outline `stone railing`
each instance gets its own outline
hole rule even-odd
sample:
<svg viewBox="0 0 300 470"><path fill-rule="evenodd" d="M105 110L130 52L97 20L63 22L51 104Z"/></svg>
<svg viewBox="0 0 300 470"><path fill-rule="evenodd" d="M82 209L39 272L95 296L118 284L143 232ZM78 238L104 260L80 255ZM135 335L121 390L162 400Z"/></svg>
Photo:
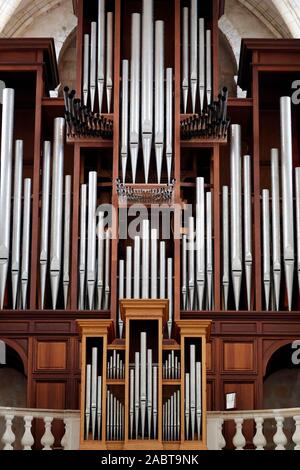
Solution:
<svg viewBox="0 0 300 470"><path fill-rule="evenodd" d="M0 407L0 435L1 449L6 450L12 450L17 449L30 450L34 449L53 450L53 448L65 450L75 450L79 449L80 422L80 416L79 411L66 411L20 408ZM58 426L62 436L57 444L57 434L53 429ZM40 436L37 441L33 436Z"/></svg>
<svg viewBox="0 0 300 470"><path fill-rule="evenodd" d="M291 409L266 410L248 411L222 412L208 412L207 431L208 448L211 450L220 450L229 449L242 450L246 449L263 450L300 450L300 408L295 408Z"/></svg>
<svg viewBox="0 0 300 470"><path fill-rule="evenodd" d="M284 450L289 449L300 450L300 407L291 409L224 412L208 412L207 419L207 442L209 450L222 450L229 449L242 450L246 449L261 450ZM52 450L56 449L65 450L79 450L80 418L79 411L66 411L0 407L0 435L1 449L6 450L22 449L27 450L35 449ZM60 432L57 432L57 424L60 425ZM62 437L58 438L59 433Z"/></svg>

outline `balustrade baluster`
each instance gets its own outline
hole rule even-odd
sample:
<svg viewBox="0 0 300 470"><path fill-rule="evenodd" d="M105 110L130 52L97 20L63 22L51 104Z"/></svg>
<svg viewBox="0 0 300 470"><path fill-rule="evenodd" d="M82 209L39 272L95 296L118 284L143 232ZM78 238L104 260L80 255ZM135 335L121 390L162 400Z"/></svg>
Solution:
<svg viewBox="0 0 300 470"><path fill-rule="evenodd" d="M2 442L4 446L3 450L13 450L13 446L12 445L15 441L15 435L13 431L12 430L12 422L14 418L14 415L5 415L5 431L2 437Z"/></svg>
<svg viewBox="0 0 300 470"><path fill-rule="evenodd" d="M24 424L25 430L22 438L21 443L23 447L23 450L32 450L32 446L34 443L34 439L32 434L31 431L33 416L24 416Z"/></svg>
<svg viewBox="0 0 300 470"><path fill-rule="evenodd" d="M260 417L256 417L255 419L256 427L256 433L253 439L253 443L256 448L256 450L263 450L267 443L266 439L263 433L263 428L264 418Z"/></svg>
<svg viewBox="0 0 300 470"><path fill-rule="evenodd" d="M300 450L300 415L298 416L294 416L293 418L295 422L295 426L296 426L295 432L292 437L292 439L295 444L294 450Z"/></svg>
<svg viewBox="0 0 300 470"><path fill-rule="evenodd" d="M283 429L284 417L280 416L275 416L276 426L277 424L277 430L273 438L273 440L276 445L275 451L276 450L285 450L285 447L287 443L287 439L283 431Z"/></svg>
<svg viewBox="0 0 300 470"><path fill-rule="evenodd" d="M43 446L43 450L51 450L55 440L53 435L51 431L51 427L53 419L52 417L45 417L44 419L45 427L45 431L43 437L42 435L41 443Z"/></svg>
<svg viewBox="0 0 300 470"><path fill-rule="evenodd" d="M233 445L235 446L235 450L243 450L246 444L246 441L242 431L242 428L244 420L243 418L237 418L233 421L235 421L236 427L236 431L235 435L233 439Z"/></svg>

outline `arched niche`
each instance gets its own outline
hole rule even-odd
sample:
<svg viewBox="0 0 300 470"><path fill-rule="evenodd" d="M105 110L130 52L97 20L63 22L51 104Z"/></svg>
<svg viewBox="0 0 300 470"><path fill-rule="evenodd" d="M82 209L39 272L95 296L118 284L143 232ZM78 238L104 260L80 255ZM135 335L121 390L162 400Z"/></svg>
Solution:
<svg viewBox="0 0 300 470"><path fill-rule="evenodd" d="M272 352L265 366L265 373L263 385L263 408L266 409L300 408L300 364L295 363L295 348L292 347L292 342L288 341L283 344L277 344L277 348L275 349L276 344L273 345ZM284 431L288 441L287 445L287 449L292 449L294 445L292 441L292 437L295 431L295 424L293 418L285 419L284 426ZM274 445L272 442L272 438L276 430L275 420L267 420L264 424L264 432L267 439L269 449L273 449Z"/></svg>
<svg viewBox="0 0 300 470"><path fill-rule="evenodd" d="M77 28L74 28L70 34L65 41L60 52L58 60L58 64L59 76L61 85L60 90L60 96L62 93L64 86L68 86L70 89L76 89L76 32ZM77 89L77 94L79 94Z"/></svg>
<svg viewBox="0 0 300 470"><path fill-rule="evenodd" d="M3 341L6 345L6 364L0 364L0 407L27 408L27 359L22 349L15 343L13 341L4 339ZM24 426L23 419L19 418L15 418L13 422L13 432L15 433L16 439L14 445L14 449L22 449L21 441L24 431ZM1 438L5 430L5 423L4 418L0 418L0 436ZM3 445L0 438L0 451L3 447Z"/></svg>

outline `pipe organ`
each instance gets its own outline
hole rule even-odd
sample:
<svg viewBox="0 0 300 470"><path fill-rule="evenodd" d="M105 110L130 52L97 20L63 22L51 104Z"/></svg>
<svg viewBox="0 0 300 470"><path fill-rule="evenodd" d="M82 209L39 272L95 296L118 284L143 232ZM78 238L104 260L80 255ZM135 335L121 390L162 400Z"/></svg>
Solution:
<svg viewBox="0 0 300 470"><path fill-rule="evenodd" d="M0 64L6 86L2 95L0 185L0 309L10 338L18 320L17 338L23 351L30 335L34 345L25 353L33 356L31 402L35 404L39 385L51 370L48 396L64 396L71 409L77 407L77 385L81 374L81 447L87 449L201 449L206 447L206 349L212 318L216 324L211 342L208 392L212 408L221 407L228 382L244 383L255 404L262 390L262 371L256 364L264 349L256 345L263 332L260 322L268 322L276 314L280 320L269 325L274 338L280 337L276 325L285 323L284 331L293 331L287 311L299 312L300 273L300 165L298 153L298 117L290 97L289 79L275 73L274 88L261 81L265 71L256 71L257 84L248 71L261 52L252 55L251 51L272 50L264 55L267 64L284 49L291 64L298 57L293 73L300 68L299 49L287 40L277 49L273 42L243 47L239 84L248 83L248 98L240 99L233 97L234 80L219 83L218 24L223 2L145 0L77 0L77 92L63 83L58 99L42 96L58 86L54 47L49 39L40 46L45 61L30 69L36 42L20 44L10 73L6 72L7 39L0 39ZM237 367L232 349L252 351L244 371ZM134 209L141 215L140 229L128 235ZM17 67L26 50L28 74ZM253 338L247 329L246 315L256 329ZM75 318L82 338L81 353L75 330ZM228 336L238 339L236 345L226 343ZM66 393L56 394L55 386L66 388ZM81 372L75 362L81 355ZM223 388L217 389L219 373ZM170 234L163 234L164 223Z"/></svg>
<svg viewBox="0 0 300 470"><path fill-rule="evenodd" d="M126 337L125 344L118 340L112 342L112 322L108 320L77 320L82 340L81 449L170 449L174 448L201 449L206 447L206 402L203 385L206 380L205 364L206 360L206 341L210 333L210 321L197 321L181 320L176 323L176 329L178 333L172 341L163 339L168 324L168 300L155 299L150 302L144 299L125 299L120 301L120 309Z"/></svg>

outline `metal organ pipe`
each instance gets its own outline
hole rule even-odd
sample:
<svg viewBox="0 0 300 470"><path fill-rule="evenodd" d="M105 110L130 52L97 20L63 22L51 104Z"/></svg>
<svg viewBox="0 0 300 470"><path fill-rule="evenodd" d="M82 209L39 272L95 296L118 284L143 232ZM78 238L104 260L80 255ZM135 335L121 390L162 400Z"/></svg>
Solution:
<svg viewBox="0 0 300 470"><path fill-rule="evenodd" d="M101 114L102 110L102 106L104 89L104 81L105 59L105 4L105 0L98 0L98 26L97 49L97 79L98 95L99 113Z"/></svg>
<svg viewBox="0 0 300 470"><path fill-rule="evenodd" d="M241 129L239 125L231 125L231 149L230 153L231 165L231 260L232 278L236 310L239 310L242 270L242 235L241 214L242 216L241 207L242 198L241 191Z"/></svg>
<svg viewBox="0 0 300 470"><path fill-rule="evenodd" d="M131 70L130 93L130 149L133 184L136 180L136 169L138 156L140 123L140 82L140 15L137 13L132 14L131 43Z"/></svg>
<svg viewBox="0 0 300 470"><path fill-rule="evenodd" d="M207 306L208 310L211 310L213 305L213 250L212 227L212 196L211 192L206 192L206 212L207 216L206 233L206 244L207 250L206 248L207 254L206 258L207 264L206 263L207 286Z"/></svg>
<svg viewBox="0 0 300 470"><path fill-rule="evenodd" d="M229 267L229 203L228 190L228 186L223 186L222 191L222 197L223 219L223 275L222 279L223 289L224 305L224 309L227 310L228 308L228 304L229 284L230 280Z"/></svg>
<svg viewBox="0 0 300 470"><path fill-rule="evenodd" d="M125 183L126 171L127 166L128 150L128 69L129 71L128 65L128 61L123 59L122 64L122 123L121 140L122 138L121 147L121 155L122 175L123 183Z"/></svg>
<svg viewBox="0 0 300 470"><path fill-rule="evenodd" d="M67 308L68 298L69 285L70 281L70 275L69 271L70 267L70 238L71 216L71 176L66 174L65 179L65 196L64 219L64 248L63 271L63 279L64 301L64 305L65 309Z"/></svg>
<svg viewBox="0 0 300 470"><path fill-rule="evenodd" d="M197 0L191 0L191 4L190 11L191 11L190 18L190 78L191 88L192 106L192 110L193 114L195 113L196 105L197 80L198 68L197 40L198 13Z"/></svg>
<svg viewBox="0 0 300 470"><path fill-rule="evenodd" d="M87 281L88 301L89 309L92 310L94 303L94 294L96 278L96 215L97 193L97 172L89 172L88 201L88 223L87 256Z"/></svg>
<svg viewBox="0 0 300 470"><path fill-rule="evenodd" d="M89 35L85 33L84 38L84 49L83 53L84 57L83 70L83 101L85 106L87 106L88 101L89 87L89 66L90 68L89 61L89 48L90 44Z"/></svg>
<svg viewBox="0 0 300 470"><path fill-rule="evenodd" d="M94 105L96 89L96 69L97 61L96 63L97 51L96 52L97 44L97 23L92 21L91 26L91 38L90 59L90 96L91 108L92 112L94 109Z"/></svg>
<svg viewBox="0 0 300 470"><path fill-rule="evenodd" d="M262 192L262 207L263 229L263 276L265 296L265 302L266 310L269 310L270 291L271 279L271 273L270 250L270 225L269 202L269 190L265 189Z"/></svg>
<svg viewBox="0 0 300 470"><path fill-rule="evenodd" d="M198 177L200 178L196 178L196 279L197 285L198 307L201 311L203 307L203 303L205 284L205 203L204 182L204 178Z"/></svg>
<svg viewBox="0 0 300 470"><path fill-rule="evenodd" d="M51 142L45 140L43 147L43 166L42 189L42 198L41 221L41 234L40 257L40 275L41 297L41 308L44 309L45 290L48 259L49 247L48 249L49 226L50 193L50 178L51 146Z"/></svg>
<svg viewBox="0 0 300 470"><path fill-rule="evenodd" d="M155 24L155 150L156 156L157 178L158 183L160 183L161 179L162 162L164 145L164 100L165 96L164 89L164 21L156 21Z"/></svg>
<svg viewBox="0 0 300 470"><path fill-rule="evenodd" d="M279 180L279 154L278 149L271 149L271 176L272 198L272 238L273 260L273 276L275 299L275 307L278 312L279 309L280 295L281 273L281 238L280 215L280 203Z"/></svg>
<svg viewBox="0 0 300 470"><path fill-rule="evenodd" d="M188 55L189 53L188 48L189 48L188 44L189 40L189 10L186 6L183 9L183 55L182 53L183 61L182 67L183 73L182 85L183 101L183 107L185 115L187 111L188 94L189 72L189 59Z"/></svg>
<svg viewBox="0 0 300 470"><path fill-rule="evenodd" d="M64 142L65 122L63 118L56 118L54 122L54 138L53 159L52 182L52 196L51 219L50 257L50 274L53 310L56 308L59 284L60 279L61 263L62 239L62 225L63 203L63 178L64 156Z"/></svg>
<svg viewBox="0 0 300 470"><path fill-rule="evenodd" d="M20 267L21 263L20 256L21 224L22 200L22 184L23 162L23 140L17 140L15 144L15 158L14 181L14 190L13 213L12 249L12 264L11 268L12 286L12 306L14 310L17 304L17 300L19 277Z"/></svg>
<svg viewBox="0 0 300 470"><path fill-rule="evenodd" d="M140 249L141 251L140 245L141 245L139 236L135 236L134 241L134 299L139 299L140 297Z"/></svg>
<svg viewBox="0 0 300 470"><path fill-rule="evenodd" d="M281 97L280 102L280 115L281 137L281 168L282 190L283 234L283 252L285 271L286 284L288 300L288 307L290 311L292 307L293 274L294 276L294 221L293 212L291 209L293 206L293 181L292 158L292 133L291 110L291 97Z"/></svg>
<svg viewBox="0 0 300 470"><path fill-rule="evenodd" d="M22 305L23 309L26 309L27 293L28 284L29 276L29 263L30 241L30 231L31 209L31 179L27 178L24 181L24 199L23 222L22 249L22 254L21 277L21 283Z"/></svg>
<svg viewBox="0 0 300 470"><path fill-rule="evenodd" d="M200 109L201 113L204 108L205 88L205 29L204 18L199 18L199 87L200 105Z"/></svg>
<svg viewBox="0 0 300 470"><path fill-rule="evenodd" d="M104 223L104 213L99 211L97 231L98 235L98 258L97 281L98 303L98 309L101 310L102 306L103 295L104 285L104 261L106 254Z"/></svg>
<svg viewBox="0 0 300 470"><path fill-rule="evenodd" d="M79 309L82 310L84 309L85 299L85 288L86 266L86 219L87 197L87 187L84 183L81 187L81 193L80 204L81 202L80 211L80 237L79 260Z"/></svg>
<svg viewBox="0 0 300 470"><path fill-rule="evenodd" d="M106 48L107 46L106 63L106 85L107 103L107 107L108 115L111 111L112 91L113 87L113 12L107 12L107 41Z"/></svg>
<svg viewBox="0 0 300 470"><path fill-rule="evenodd" d="M245 270L246 278L247 296L247 300L248 310L252 309L251 308L251 291L252 269L252 206L251 171L251 158L249 155L245 155L244 158L244 250Z"/></svg>
<svg viewBox="0 0 300 470"><path fill-rule="evenodd" d="M172 183L171 182L172 160L173 148L172 150L173 140L173 99L172 101L173 95L173 73L172 68L167 68L166 71L166 158L167 166L168 184Z"/></svg>
<svg viewBox="0 0 300 470"><path fill-rule="evenodd" d="M141 117L142 135L143 157L144 164L145 182L148 183L149 169L152 142L153 122L153 0L143 0L142 31L142 96Z"/></svg>
<svg viewBox="0 0 300 470"><path fill-rule="evenodd" d="M5 291L9 261L10 241L11 201L12 160L13 152L13 137L14 115L14 90L10 88L3 89L2 108L1 148L1 165L0 188L0 218L2 225L0 232L0 308L3 309Z"/></svg>

